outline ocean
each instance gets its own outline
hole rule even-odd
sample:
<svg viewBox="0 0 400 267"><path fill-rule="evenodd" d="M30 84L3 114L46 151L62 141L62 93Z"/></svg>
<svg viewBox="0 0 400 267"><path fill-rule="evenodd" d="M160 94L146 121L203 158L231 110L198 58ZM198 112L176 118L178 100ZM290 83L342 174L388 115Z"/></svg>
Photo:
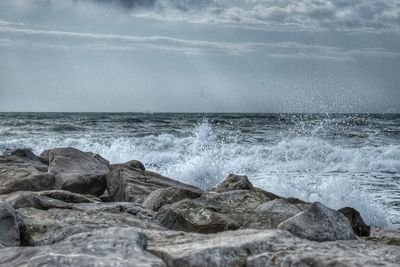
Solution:
<svg viewBox="0 0 400 267"><path fill-rule="evenodd" d="M140 160L149 169L178 180L206 189L220 182L230 173L243 174L247 175L253 184L278 195L298 197L307 201L319 201L332 208L339 208L349 206L356 208L370 225L400 228L400 115L390 114L216 114L164 113L147 114L131 113L0 113L0 154L18 148L29 148L38 154L47 149L58 147L73 147L86 151L91 151L99 154L113 163L119 163L134 159Z"/></svg>

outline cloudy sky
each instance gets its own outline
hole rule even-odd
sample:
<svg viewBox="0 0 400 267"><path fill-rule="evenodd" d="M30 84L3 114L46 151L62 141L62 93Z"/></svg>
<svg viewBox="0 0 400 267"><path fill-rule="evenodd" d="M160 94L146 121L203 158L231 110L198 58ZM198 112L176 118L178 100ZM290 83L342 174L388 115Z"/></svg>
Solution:
<svg viewBox="0 0 400 267"><path fill-rule="evenodd" d="M0 111L60 111L149 112L400 112L400 2L396 0L0 0Z"/></svg>

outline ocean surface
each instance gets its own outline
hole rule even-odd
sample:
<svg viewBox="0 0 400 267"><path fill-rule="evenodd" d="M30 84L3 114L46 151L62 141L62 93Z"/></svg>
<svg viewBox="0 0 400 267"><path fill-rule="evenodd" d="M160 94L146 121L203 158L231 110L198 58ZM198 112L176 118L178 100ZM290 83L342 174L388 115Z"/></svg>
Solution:
<svg viewBox="0 0 400 267"><path fill-rule="evenodd" d="M368 223L379 226L400 228L400 115L388 114L375 115L333 114L147 114L126 113L118 114L95 113L0 113L0 154L16 148L30 148L39 155L45 149L70 146L86 151L98 153L113 163L125 162L132 159L137 159L143 162L147 168L173 178L205 189L222 181L229 173L246 174L254 184L266 190L280 195L297 197L309 201L319 201L333 208L351 206L359 210Z"/></svg>

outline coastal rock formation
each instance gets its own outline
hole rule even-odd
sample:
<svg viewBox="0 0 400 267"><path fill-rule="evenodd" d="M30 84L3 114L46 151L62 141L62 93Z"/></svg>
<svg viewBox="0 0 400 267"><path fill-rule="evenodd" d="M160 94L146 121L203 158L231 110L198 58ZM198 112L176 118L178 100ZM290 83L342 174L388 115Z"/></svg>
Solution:
<svg viewBox="0 0 400 267"><path fill-rule="evenodd" d="M353 208L349 207L344 208L337 210L344 215L349 221L352 227L355 234L359 236L369 236L371 231L371 227L366 224L362 218L359 212Z"/></svg>
<svg viewBox="0 0 400 267"><path fill-rule="evenodd" d="M150 193L143 203L143 206L156 211L160 209L163 206L167 204L171 204L187 198L191 199L199 197L203 194L200 190L189 190L182 188L166 187L168 188L161 188L154 191Z"/></svg>
<svg viewBox="0 0 400 267"><path fill-rule="evenodd" d="M72 206L62 201L55 199L42 196L34 192L25 192L21 191L10 194L3 200L15 209L24 208L29 208L27 207L38 209L47 210L53 208L71 208Z"/></svg>
<svg viewBox="0 0 400 267"><path fill-rule="evenodd" d="M340 213L325 206L317 202L311 205L308 209L294 216L279 224L278 229L286 230L299 237L320 242L324 241L347 240L357 239L350 224L346 217Z"/></svg>
<svg viewBox="0 0 400 267"><path fill-rule="evenodd" d="M295 206L282 199L277 199L264 203L257 207L250 219L240 228L270 229L276 229L280 223L291 217L295 216L298 213L302 211Z"/></svg>
<svg viewBox="0 0 400 267"><path fill-rule="evenodd" d="M16 150L7 155L0 156L0 194L6 194L18 191L37 191L53 189L55 182L55 178L53 174L47 172L48 170L48 166L41 162L41 160L32 153L27 150Z"/></svg>
<svg viewBox="0 0 400 267"><path fill-rule="evenodd" d="M220 193L232 190L254 190L254 188L247 176L242 176L234 174L229 174L228 176L222 183L215 187L210 189L210 191Z"/></svg>
<svg viewBox="0 0 400 267"><path fill-rule="evenodd" d="M99 196L103 194L106 188L106 176L110 170L108 161L104 159L100 156L89 152L85 152L72 148L58 148L42 152L41 156L49 162L49 167L48 172L54 175L56 179L56 184L54 189L60 189L82 194L89 194Z"/></svg>
<svg viewBox="0 0 400 267"><path fill-rule="evenodd" d="M20 244L20 236L18 224L14 212L13 208L10 206L5 202L0 202L0 249L2 245L3 246L7 247L8 246L19 246ZM0 254L1 256L1 251Z"/></svg>
<svg viewBox="0 0 400 267"><path fill-rule="evenodd" d="M93 266L103 266L162 267L166 266L163 261L146 250L147 243L146 236L142 233L137 232L136 229L128 227L124 228L110 227L110 228L75 234L51 246L31 247L22 247L6 248L1 250L0 266Z"/></svg>
<svg viewBox="0 0 400 267"><path fill-rule="evenodd" d="M41 191L36 193L40 196L42 196L50 198L60 200L67 203L93 203L100 202L100 199L92 195L83 195L63 190L49 190L45 191Z"/></svg>
<svg viewBox="0 0 400 267"><path fill-rule="evenodd" d="M131 161L124 164L120 164L112 165L111 171L107 177L107 188L109 201L123 201L141 203L154 191L158 189L172 187L181 190L188 191L192 191L193 194L201 194L202 190L192 186L187 185L163 176L159 174L145 170L142 163L135 161Z"/></svg>

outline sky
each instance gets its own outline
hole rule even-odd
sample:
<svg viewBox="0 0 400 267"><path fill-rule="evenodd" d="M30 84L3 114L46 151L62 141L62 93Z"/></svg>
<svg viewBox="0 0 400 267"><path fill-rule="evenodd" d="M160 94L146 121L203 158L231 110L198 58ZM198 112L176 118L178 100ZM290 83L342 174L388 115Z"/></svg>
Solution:
<svg viewBox="0 0 400 267"><path fill-rule="evenodd" d="M0 112L242 112L358 112L378 113L383 112L400 113L400 1L396 0L0 0Z"/></svg>

